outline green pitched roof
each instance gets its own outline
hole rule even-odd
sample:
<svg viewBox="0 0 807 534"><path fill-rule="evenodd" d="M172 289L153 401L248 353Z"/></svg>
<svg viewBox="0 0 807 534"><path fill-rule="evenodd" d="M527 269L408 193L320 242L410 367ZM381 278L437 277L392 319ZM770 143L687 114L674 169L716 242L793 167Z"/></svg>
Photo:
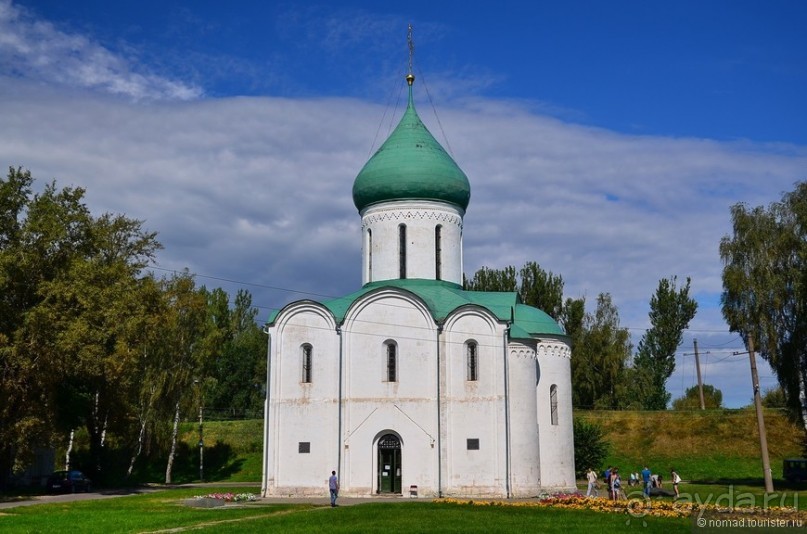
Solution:
<svg viewBox="0 0 807 534"><path fill-rule="evenodd" d="M512 321L510 334L511 338L527 339L535 335L565 335L563 329L546 313L536 308L521 304L517 292L491 292L465 291L458 285L450 282L421 279L397 279L366 284L359 290L346 296L321 302L333 315L337 324L341 324L350 306L359 298L374 291L386 288L397 288L414 294L425 303L435 321L443 322L449 314L461 306L476 305L487 309L500 321ZM274 311L269 318L269 324L274 323L279 311Z"/></svg>
<svg viewBox="0 0 807 534"><path fill-rule="evenodd" d="M408 106L400 122L390 136L364 166L355 179L353 187L353 201L359 211L374 203L392 200L419 199L446 201L466 210L470 199L470 185L466 175L426 128L415 110L410 84Z"/></svg>

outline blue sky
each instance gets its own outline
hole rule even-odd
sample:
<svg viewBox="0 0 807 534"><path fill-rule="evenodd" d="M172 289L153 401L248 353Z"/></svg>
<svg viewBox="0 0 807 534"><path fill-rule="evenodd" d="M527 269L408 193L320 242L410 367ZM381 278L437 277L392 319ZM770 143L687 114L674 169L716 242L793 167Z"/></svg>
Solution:
<svg viewBox="0 0 807 534"><path fill-rule="evenodd" d="M562 2L354 2L350 3L18 1L0 0L0 164L28 167L39 180L86 187L89 207L142 219L166 246L158 258L158 269L191 269L207 286L248 287L263 314L296 298L345 295L360 286L360 220L349 196L353 178L399 116L407 60L406 25L414 24L416 100L422 118L470 177L473 195L465 220L465 273L534 261L564 278L568 297L584 296L591 307L600 291L610 293L636 343L647 326L648 302L661 277L691 278L700 307L678 355L679 366L667 385L675 397L695 382L691 340L696 336L704 356L704 379L723 390L728 406L746 405L751 397L747 358L736 335L728 333L720 315L719 239L730 231L729 208L733 203L768 204L807 176L807 36L807 3L798 1ZM775 384L765 363L760 366L763 389Z"/></svg>
<svg viewBox="0 0 807 534"><path fill-rule="evenodd" d="M137 68L196 86L209 98L245 95L302 96L349 96L382 100L390 77L406 66L406 24L415 25L416 65L436 77L445 76L457 84L450 96L476 95L529 101L565 119L628 133L805 143L806 137L807 98L807 4L797 0L750 1L744 0L664 2L630 1L514 2L497 3L457 1L423 2L260 2L166 1L111 2L86 0L70 3L56 0L16 3L68 32L84 34L112 52L137 61Z"/></svg>

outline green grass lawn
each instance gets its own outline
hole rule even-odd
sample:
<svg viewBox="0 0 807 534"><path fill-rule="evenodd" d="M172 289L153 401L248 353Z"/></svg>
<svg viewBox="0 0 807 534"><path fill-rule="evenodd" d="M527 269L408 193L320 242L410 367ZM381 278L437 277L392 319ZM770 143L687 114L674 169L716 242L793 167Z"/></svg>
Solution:
<svg viewBox="0 0 807 534"><path fill-rule="evenodd" d="M262 531L292 533L327 532L490 532L494 533L541 532L589 532L602 529L612 529L647 532L687 532L690 528L690 519L650 518L633 518L629 515L540 508L475 506L430 502L370 503L334 508L304 504L265 504L231 505L209 509L189 507L183 504L185 499L197 494L199 490L180 489L104 500L29 506L0 511L0 531L10 533L40 533L63 531L106 534L155 531L180 528L206 532L251 532ZM235 487L226 491L241 491Z"/></svg>

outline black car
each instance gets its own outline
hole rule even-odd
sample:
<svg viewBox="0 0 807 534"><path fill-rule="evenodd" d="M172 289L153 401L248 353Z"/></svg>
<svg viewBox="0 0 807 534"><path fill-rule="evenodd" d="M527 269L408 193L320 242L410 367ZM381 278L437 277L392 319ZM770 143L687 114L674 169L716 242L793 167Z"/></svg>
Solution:
<svg viewBox="0 0 807 534"><path fill-rule="evenodd" d="M47 490L51 493L73 493L81 491L86 492L91 492L91 481L80 471L74 469L69 471L57 471L50 475L47 482Z"/></svg>

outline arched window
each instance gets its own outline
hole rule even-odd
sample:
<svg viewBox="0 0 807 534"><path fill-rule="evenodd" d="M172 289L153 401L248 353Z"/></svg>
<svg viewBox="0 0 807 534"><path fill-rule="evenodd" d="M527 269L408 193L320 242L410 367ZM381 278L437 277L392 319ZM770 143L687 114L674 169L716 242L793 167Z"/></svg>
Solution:
<svg viewBox="0 0 807 534"><path fill-rule="evenodd" d="M302 347L301 357L302 379L303 383L312 383L312 346L309 344L304 344Z"/></svg>
<svg viewBox="0 0 807 534"><path fill-rule="evenodd" d="M466 381L478 381L478 355L477 353L478 347L477 343L473 341L469 341L466 345L466 356L467 368Z"/></svg>
<svg viewBox="0 0 807 534"><path fill-rule="evenodd" d="M441 280L441 232L442 228L440 224L435 227L435 280Z"/></svg>
<svg viewBox="0 0 807 534"><path fill-rule="evenodd" d="M385 381L390 382L397 382L397 344L393 341L389 341L385 343L385 364L386 368Z"/></svg>
<svg viewBox="0 0 807 534"><path fill-rule="evenodd" d="M371 282L373 281L373 274L372 270L373 266L373 253L372 230L368 228L367 235L367 243L368 277L368 281Z"/></svg>
<svg viewBox="0 0 807 534"><path fill-rule="evenodd" d="M407 254L406 245L407 247L406 238L406 225L402 224L399 227L399 279L406 279L406 252Z"/></svg>
<svg viewBox="0 0 807 534"><path fill-rule="evenodd" d="M558 425L558 409L557 390L557 386L553 384L550 388L550 395L551 425Z"/></svg>

